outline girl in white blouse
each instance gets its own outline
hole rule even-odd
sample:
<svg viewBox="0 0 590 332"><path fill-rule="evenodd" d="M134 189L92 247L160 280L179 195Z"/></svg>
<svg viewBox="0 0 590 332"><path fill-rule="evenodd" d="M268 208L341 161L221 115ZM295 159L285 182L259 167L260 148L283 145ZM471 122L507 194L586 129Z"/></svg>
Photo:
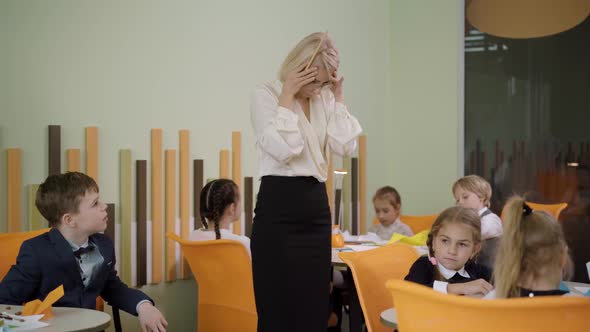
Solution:
<svg viewBox="0 0 590 332"><path fill-rule="evenodd" d="M255 297L258 315L258 331L325 331L329 313L330 251L331 220L325 184L328 168L328 157L331 152L342 155L350 155L356 148L356 138L361 132L361 127L345 106L342 89L344 78L338 76L339 55L330 37L323 33L313 33L299 42L283 61L278 80L259 85L253 94L251 102L251 118L257 141L261 182L257 200L251 243Z"/></svg>

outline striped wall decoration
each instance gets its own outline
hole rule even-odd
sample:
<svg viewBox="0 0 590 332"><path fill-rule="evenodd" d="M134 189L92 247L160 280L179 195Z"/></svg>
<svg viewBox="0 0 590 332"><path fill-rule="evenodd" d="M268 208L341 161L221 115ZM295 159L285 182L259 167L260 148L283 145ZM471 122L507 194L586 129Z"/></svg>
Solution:
<svg viewBox="0 0 590 332"><path fill-rule="evenodd" d="M254 202L253 195L253 177L245 177L244 180L244 195L243 193L245 227L245 235L250 237L252 232L253 218L253 213L254 209L253 202Z"/></svg>
<svg viewBox="0 0 590 332"><path fill-rule="evenodd" d="M98 127L88 127L85 129L86 139L86 174L94 179L99 184L98 163Z"/></svg>
<svg viewBox="0 0 590 332"><path fill-rule="evenodd" d="M342 224L344 230L350 230L351 201L351 157L344 157L342 161L342 165L344 169L349 173L344 175L343 184L343 226Z"/></svg>
<svg viewBox="0 0 590 332"><path fill-rule="evenodd" d="M7 151L7 215L8 223L7 232L17 232L21 231L21 224L22 216L21 212L22 182L21 176L22 158L22 151L18 148L9 148Z"/></svg>
<svg viewBox="0 0 590 332"><path fill-rule="evenodd" d="M137 268L137 286L142 286L147 284L147 221L147 160L136 160L136 212L137 234L137 250L136 254Z"/></svg>
<svg viewBox="0 0 590 332"><path fill-rule="evenodd" d="M32 184L27 186L28 194L28 223L30 231L35 230L43 229L48 227L48 223L43 217L40 213L35 204L36 194L40 184Z"/></svg>
<svg viewBox="0 0 590 332"><path fill-rule="evenodd" d="M358 139L359 147L359 163L358 167L359 177L359 199L360 209L360 230L361 234L366 234L367 231L366 214L367 209L366 204L366 165L367 151L366 144L367 140L366 135L360 135Z"/></svg>
<svg viewBox="0 0 590 332"><path fill-rule="evenodd" d="M48 175L53 175L61 173L61 126L57 125L48 125L48 151Z"/></svg>
<svg viewBox="0 0 590 332"><path fill-rule="evenodd" d="M351 221L351 231L352 235L358 235L359 227L359 221L358 223L359 216L358 209L359 211L358 196L359 191L358 186L358 158L351 158L351 214L352 212Z"/></svg>
<svg viewBox="0 0 590 332"><path fill-rule="evenodd" d="M190 138L190 134L189 130L180 130L179 133L179 211L181 228L180 232L182 239L188 239L191 230L190 219ZM186 260L182 259L180 266L180 272L179 277L185 279L189 277L190 268Z"/></svg>
<svg viewBox="0 0 590 332"><path fill-rule="evenodd" d="M237 184L239 193L242 191L242 187L241 154L242 150L241 143L241 133L238 131L233 131L232 134L232 180ZM242 217L233 223L233 232L240 235L242 234Z"/></svg>
<svg viewBox="0 0 590 332"><path fill-rule="evenodd" d="M123 281L128 284L132 284L131 279L131 259L132 227L131 223L132 209L132 152L128 149L119 151L120 164L119 177L119 194L120 198L119 205L119 217L117 221L120 226L121 231L120 235L121 241L115 245L120 245L120 255L118 260L121 261L120 276Z"/></svg>
<svg viewBox="0 0 590 332"><path fill-rule="evenodd" d="M230 179L229 168L229 154L230 156L229 150L225 149L221 150L220 149L219 160L219 178Z"/></svg>
<svg viewBox="0 0 590 332"><path fill-rule="evenodd" d="M201 191L204 186L204 160L197 159L193 161L193 208L194 224L195 230L203 226L200 215L200 195Z"/></svg>
<svg viewBox="0 0 590 332"><path fill-rule="evenodd" d="M107 227L104 233L106 235L114 242L115 240L115 222L116 224L115 215L115 204L111 203L107 203L107 215L108 219L107 223Z"/></svg>
<svg viewBox="0 0 590 332"><path fill-rule="evenodd" d="M148 236L148 250L151 254L152 259L151 264L151 282L156 284L162 282L163 260L163 233L162 190L162 139L162 129L152 129L151 132L151 196L151 238Z"/></svg>
<svg viewBox="0 0 590 332"><path fill-rule="evenodd" d="M66 152L66 157L67 161L66 170L69 172L79 172L81 171L80 160L80 149L67 149Z"/></svg>
<svg viewBox="0 0 590 332"><path fill-rule="evenodd" d="M176 225L176 150L165 150L165 218L166 232L178 233ZM170 239L166 238L165 263L165 277L167 282L175 281L177 273L176 268L177 264L176 246L176 242Z"/></svg>

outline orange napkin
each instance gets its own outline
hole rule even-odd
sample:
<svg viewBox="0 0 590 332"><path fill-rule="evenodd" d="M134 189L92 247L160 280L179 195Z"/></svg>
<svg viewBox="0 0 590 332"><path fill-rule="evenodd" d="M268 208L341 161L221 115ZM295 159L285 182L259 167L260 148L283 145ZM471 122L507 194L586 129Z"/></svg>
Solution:
<svg viewBox="0 0 590 332"><path fill-rule="evenodd" d="M22 316L37 315L42 314L44 315L43 319L48 319L53 317L52 309L52 305L64 295L63 285L61 285L49 293L46 297L44 301L36 300L31 301L26 303L23 308L22 312Z"/></svg>

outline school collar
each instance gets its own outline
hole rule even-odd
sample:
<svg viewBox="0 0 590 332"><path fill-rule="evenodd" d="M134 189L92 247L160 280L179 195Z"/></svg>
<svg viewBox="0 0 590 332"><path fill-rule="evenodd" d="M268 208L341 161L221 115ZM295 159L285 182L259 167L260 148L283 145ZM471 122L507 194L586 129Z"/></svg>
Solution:
<svg viewBox="0 0 590 332"><path fill-rule="evenodd" d="M459 270L457 271L445 268L440 262L436 265L436 266L441 275L446 279L450 279L457 273L461 276L466 278L470 278L470 274L466 271L464 266Z"/></svg>
<svg viewBox="0 0 590 332"><path fill-rule="evenodd" d="M489 209L486 207L484 207L478 211L478 215L481 216Z"/></svg>

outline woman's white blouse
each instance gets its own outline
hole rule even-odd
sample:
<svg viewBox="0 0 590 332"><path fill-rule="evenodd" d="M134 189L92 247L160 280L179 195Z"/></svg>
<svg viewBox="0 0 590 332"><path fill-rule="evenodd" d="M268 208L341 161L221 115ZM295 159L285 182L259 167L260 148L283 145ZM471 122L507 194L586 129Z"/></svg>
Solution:
<svg viewBox="0 0 590 332"><path fill-rule="evenodd" d="M312 176L323 183L327 178L328 166L327 157L331 151L339 155L350 155L356 150L356 139L362 131L360 124L348 111L346 106L340 102L336 102L333 94L329 87L323 88L320 94L312 98L310 104L310 124L298 102L293 102L293 111L278 105L278 101L282 88L282 82L278 81L266 83L257 87L251 99L251 120L257 139L257 149L259 157L259 176L271 175L286 176Z"/></svg>

